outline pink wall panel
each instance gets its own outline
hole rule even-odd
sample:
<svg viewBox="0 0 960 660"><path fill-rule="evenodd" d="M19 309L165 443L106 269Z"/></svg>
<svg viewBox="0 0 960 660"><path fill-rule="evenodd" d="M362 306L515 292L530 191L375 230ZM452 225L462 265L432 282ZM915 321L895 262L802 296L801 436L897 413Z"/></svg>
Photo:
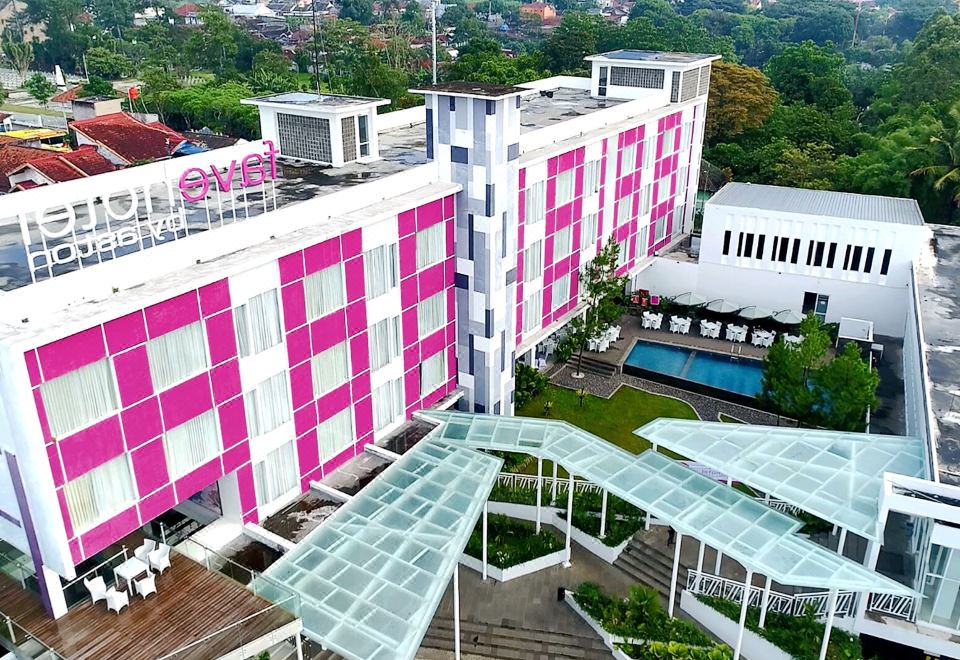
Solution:
<svg viewBox="0 0 960 660"><path fill-rule="evenodd" d="M103 549L115 541L133 532L140 524L135 505L102 524L81 535L80 540L84 556L89 557Z"/></svg>
<svg viewBox="0 0 960 660"><path fill-rule="evenodd" d="M163 431L160 412L159 401L158 397L151 397L121 412L121 421L127 448L132 449L155 437L159 436Z"/></svg>
<svg viewBox="0 0 960 660"><path fill-rule="evenodd" d="M222 476L221 458L217 457L175 481L175 490L178 500L181 501L188 498L214 482Z"/></svg>
<svg viewBox="0 0 960 660"><path fill-rule="evenodd" d="M143 499L139 504L139 511L140 519L145 523L151 520L175 506L176 502L173 487L172 485L168 485Z"/></svg>
<svg viewBox="0 0 960 660"><path fill-rule="evenodd" d="M142 497L148 495L167 483L170 479L167 470L163 442L161 438L157 439L137 449L131 453L135 479L138 491Z"/></svg>
<svg viewBox="0 0 960 660"><path fill-rule="evenodd" d="M105 357L106 351L101 326L96 327L74 334L38 348L39 359L44 379L50 380L66 373L77 369Z"/></svg>
<svg viewBox="0 0 960 660"><path fill-rule="evenodd" d="M119 417L113 416L63 439L58 443L67 480L73 479L123 453L124 446Z"/></svg>
<svg viewBox="0 0 960 660"><path fill-rule="evenodd" d="M337 413L350 406L350 393L349 382L320 397L317 401L318 422L322 423Z"/></svg>
<svg viewBox="0 0 960 660"><path fill-rule="evenodd" d="M241 392L241 380L238 360L234 359L217 366L211 372L211 379L214 401L217 405L237 395Z"/></svg>
<svg viewBox="0 0 960 660"><path fill-rule="evenodd" d="M306 249L303 251L305 267L305 274L311 274L338 263L341 261L341 244L339 239L333 238Z"/></svg>
<svg viewBox="0 0 960 660"><path fill-rule="evenodd" d="M367 326L366 305L364 301L357 301L349 305L346 309L346 328L347 336L352 336L359 332L363 331Z"/></svg>
<svg viewBox="0 0 960 660"><path fill-rule="evenodd" d="M348 303L359 299L364 296L364 270L362 257L356 257L344 263L344 275L346 283L346 290Z"/></svg>
<svg viewBox="0 0 960 660"><path fill-rule="evenodd" d="M205 317L209 316L226 309L231 306L231 301L228 282L225 278L205 286L199 289L199 296L201 313Z"/></svg>
<svg viewBox="0 0 960 660"><path fill-rule="evenodd" d="M283 287L281 293L285 330L289 331L306 323L306 307L304 289L302 280L298 280Z"/></svg>
<svg viewBox="0 0 960 660"><path fill-rule="evenodd" d="M196 291L192 291L148 307L144 310L149 337L157 337L201 319L198 297Z"/></svg>
<svg viewBox="0 0 960 660"><path fill-rule="evenodd" d="M179 425L211 409L213 405L209 375L206 372L184 382L160 394L160 400L165 426L169 429Z"/></svg>
<svg viewBox="0 0 960 660"><path fill-rule="evenodd" d="M354 377L370 368L370 353L368 345L368 336L365 331L353 337L350 341L350 357L352 369L352 374Z"/></svg>
<svg viewBox="0 0 960 660"><path fill-rule="evenodd" d="M237 346L233 315L231 311L227 310L209 318L205 322L211 364L216 365L237 355Z"/></svg>
<svg viewBox="0 0 960 660"><path fill-rule="evenodd" d="M146 341L146 326L143 311L138 311L103 324L109 353L114 354Z"/></svg>
<svg viewBox="0 0 960 660"><path fill-rule="evenodd" d="M224 447L228 448L248 438L244 405L242 397L237 397L218 407L217 412L220 424L221 437Z"/></svg>
<svg viewBox="0 0 960 660"><path fill-rule="evenodd" d="M340 239L343 260L348 260L361 254L362 250L362 234L360 229L355 229L343 234Z"/></svg>
<svg viewBox="0 0 960 660"><path fill-rule="evenodd" d="M298 251L281 257L278 262L281 286L293 281L304 277L304 258L303 251Z"/></svg>
<svg viewBox="0 0 960 660"><path fill-rule="evenodd" d="M115 372L122 405L129 406L153 394L152 380L145 346L140 346L118 355L113 358Z"/></svg>

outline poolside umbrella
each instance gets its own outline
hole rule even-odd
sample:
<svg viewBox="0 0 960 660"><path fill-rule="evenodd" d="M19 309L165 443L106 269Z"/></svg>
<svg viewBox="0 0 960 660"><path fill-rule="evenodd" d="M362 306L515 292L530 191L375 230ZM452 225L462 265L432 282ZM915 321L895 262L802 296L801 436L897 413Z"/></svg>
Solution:
<svg viewBox="0 0 960 660"><path fill-rule="evenodd" d="M729 314L741 309L741 305L722 299L716 299L707 304L706 309L713 312L723 314Z"/></svg>
<svg viewBox="0 0 960 660"><path fill-rule="evenodd" d="M792 310L787 309L776 312L773 316L773 319L778 322L787 325L795 325L800 323L804 317L800 314Z"/></svg>
<svg viewBox="0 0 960 660"><path fill-rule="evenodd" d="M739 311L739 316L748 320L753 320L767 318L773 316L773 310L758 306L749 306Z"/></svg>
<svg viewBox="0 0 960 660"><path fill-rule="evenodd" d="M706 298L697 294L691 292L687 292L680 295L673 299L673 302L682 306L700 306L707 302Z"/></svg>

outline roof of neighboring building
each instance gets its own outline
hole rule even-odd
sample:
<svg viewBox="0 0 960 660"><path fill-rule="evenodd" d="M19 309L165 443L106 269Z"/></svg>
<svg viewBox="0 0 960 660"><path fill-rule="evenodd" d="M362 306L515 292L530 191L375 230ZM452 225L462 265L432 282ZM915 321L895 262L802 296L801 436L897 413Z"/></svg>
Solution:
<svg viewBox="0 0 960 660"><path fill-rule="evenodd" d="M4 192L11 188L7 179L7 174L17 169L21 166L36 160L49 157L52 153L47 150L37 148L20 146L15 144L0 144L0 178L4 183L3 188Z"/></svg>
<svg viewBox="0 0 960 660"><path fill-rule="evenodd" d="M494 98L498 98L528 92L524 89L516 86L460 81L453 81L424 86L410 91L417 93L434 93Z"/></svg>
<svg viewBox="0 0 960 660"><path fill-rule="evenodd" d="M838 218L920 226L924 225L924 219L916 201L912 199L831 191L811 190L777 186L733 182L723 187L707 204L767 210Z"/></svg>
<svg viewBox="0 0 960 660"><path fill-rule="evenodd" d="M67 103L72 101L78 97L78 93L82 90L82 86L78 85L61 92L50 98L50 102L55 103Z"/></svg>
<svg viewBox="0 0 960 660"><path fill-rule="evenodd" d="M263 104L275 104L288 105L318 109L327 109L351 107L360 107L373 104L382 105L389 103L389 100L379 98L355 96L332 94L318 94L310 92L288 92L242 100L244 104L256 105Z"/></svg>
<svg viewBox="0 0 960 660"><path fill-rule="evenodd" d="M186 141L184 137L172 129L158 122L144 123L123 112L70 122L70 128L102 146L127 161L131 162L169 157L180 143Z"/></svg>
<svg viewBox="0 0 960 660"><path fill-rule="evenodd" d="M204 146L208 149L216 149L231 146L238 142L239 138L214 133L208 130L203 130L199 131L183 131L181 135L193 143Z"/></svg>
<svg viewBox="0 0 960 660"><path fill-rule="evenodd" d="M630 49L622 49L590 56L584 59L588 61L599 60L613 60L667 64L691 64L703 60L709 60L720 59L719 55L695 53L669 52L638 50Z"/></svg>
<svg viewBox="0 0 960 660"><path fill-rule="evenodd" d="M180 5L173 9L174 13L181 17L185 17L192 14L198 14L201 8L197 5L193 3L188 2Z"/></svg>
<svg viewBox="0 0 960 660"><path fill-rule="evenodd" d="M10 170L5 171L6 176L12 175L31 166L46 178L54 182L62 182L86 177L112 171L117 169L111 162L104 157L92 146L84 146L74 152L52 153L44 151L42 156L23 163Z"/></svg>

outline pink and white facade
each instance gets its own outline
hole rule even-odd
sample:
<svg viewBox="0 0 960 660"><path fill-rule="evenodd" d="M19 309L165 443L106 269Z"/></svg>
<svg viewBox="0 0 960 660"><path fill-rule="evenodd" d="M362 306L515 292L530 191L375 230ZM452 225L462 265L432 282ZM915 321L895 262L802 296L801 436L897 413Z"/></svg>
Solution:
<svg viewBox="0 0 960 660"><path fill-rule="evenodd" d="M290 142L283 103L272 102L266 140L96 177L0 198L0 275L4 256L20 247L4 244L4 217L19 219L30 274L0 293L0 512L0 537L33 559L51 613L65 612L60 582L75 577L77 566L159 515L216 486L223 519L255 525L372 443L385 439L418 410L457 399L464 409L512 414L513 363L577 314L579 269L611 238L622 245L621 274L635 275L691 225L707 91L670 100L670 75L709 77L710 56L686 56L663 64L646 53L636 60L614 59L594 62L593 80L557 77L514 88L480 89L455 83L428 88L426 107L377 116L362 99L341 105L337 159L360 184L308 190L297 164L285 159L292 150L330 147ZM107 200L107 215L136 229L96 225L93 201ZM585 108L574 120L550 115L564 98ZM598 85L616 69L622 87ZM365 117L347 127L352 102ZM297 136L319 120L296 122ZM333 167L320 172L332 181L343 171ZM126 213L110 200L133 199ZM296 202L281 201L292 189Z"/></svg>

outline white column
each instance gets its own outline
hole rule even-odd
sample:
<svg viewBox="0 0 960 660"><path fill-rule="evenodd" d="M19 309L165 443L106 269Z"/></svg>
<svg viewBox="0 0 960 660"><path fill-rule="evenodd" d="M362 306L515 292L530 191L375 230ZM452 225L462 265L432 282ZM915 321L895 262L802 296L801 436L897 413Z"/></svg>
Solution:
<svg viewBox="0 0 960 660"><path fill-rule="evenodd" d="M741 652L743 636L745 627L747 612L749 601L749 593L752 582L753 573L748 568L745 578L737 636L734 651L733 660L739 660Z"/></svg>
<svg viewBox="0 0 960 660"><path fill-rule="evenodd" d="M542 489L542 473L543 461L541 457L538 457L537 462L537 476L536 499L536 533L540 534L541 528Z"/></svg>
<svg viewBox="0 0 960 660"><path fill-rule="evenodd" d="M683 535L677 532L675 542L675 547L668 604L668 616L673 617L676 594L676 588L680 559L680 554Z"/></svg>
<svg viewBox="0 0 960 660"><path fill-rule="evenodd" d="M483 506L482 523L482 578L484 581L487 579L488 569L487 555L488 535L488 504L486 501Z"/></svg>
<svg viewBox="0 0 960 660"><path fill-rule="evenodd" d="M838 546L837 553L842 556L843 556L846 538L847 536L847 528L841 528L838 542Z"/></svg>
<svg viewBox="0 0 960 660"><path fill-rule="evenodd" d="M699 587L702 580L701 574L702 575L704 557L705 549L705 543L699 540L699 545L697 565L697 573L699 574L696 580L695 586L695 590L700 588Z"/></svg>
<svg viewBox="0 0 960 660"><path fill-rule="evenodd" d="M551 491L551 506L555 506L556 502L557 489L558 469L557 463L554 460L553 465L553 479Z"/></svg>
<svg viewBox="0 0 960 660"><path fill-rule="evenodd" d="M48 596L51 609L51 613L54 618L59 618L66 615L68 610L63 589L63 583L59 574L44 565L36 575L37 581L44 581L41 589L45 588Z"/></svg>
<svg viewBox="0 0 960 660"><path fill-rule="evenodd" d="M573 504L574 482L574 478L572 473L569 474L568 488L567 519L565 549L565 559L564 566L568 568L571 564L571 545L572 523Z"/></svg>
<svg viewBox="0 0 960 660"><path fill-rule="evenodd" d="M722 577L720 574L722 559L723 555L718 548L715 561L714 570L714 574L718 577Z"/></svg>
<svg viewBox="0 0 960 660"><path fill-rule="evenodd" d="M302 638L302 634L298 632L296 636L296 652L297 660L303 660Z"/></svg>
<svg viewBox="0 0 960 660"><path fill-rule="evenodd" d="M835 613L838 594L838 589L831 589L829 593L827 608L827 618L825 623L823 640L822 641L819 656L819 660L825 660L827 651Z"/></svg>
<svg viewBox="0 0 960 660"><path fill-rule="evenodd" d="M765 581L763 594L761 604L761 608L759 620L759 627L763 629L769 603L771 584L771 579L768 575Z"/></svg>
<svg viewBox="0 0 960 660"><path fill-rule="evenodd" d="M460 660L461 656L461 642L460 627L459 604L459 562L455 564L453 579L453 610L455 643L454 647L455 660Z"/></svg>
<svg viewBox="0 0 960 660"><path fill-rule="evenodd" d="M607 508L608 496L608 492L605 488L602 492L601 514L599 536L600 540L605 538L605 527Z"/></svg>

